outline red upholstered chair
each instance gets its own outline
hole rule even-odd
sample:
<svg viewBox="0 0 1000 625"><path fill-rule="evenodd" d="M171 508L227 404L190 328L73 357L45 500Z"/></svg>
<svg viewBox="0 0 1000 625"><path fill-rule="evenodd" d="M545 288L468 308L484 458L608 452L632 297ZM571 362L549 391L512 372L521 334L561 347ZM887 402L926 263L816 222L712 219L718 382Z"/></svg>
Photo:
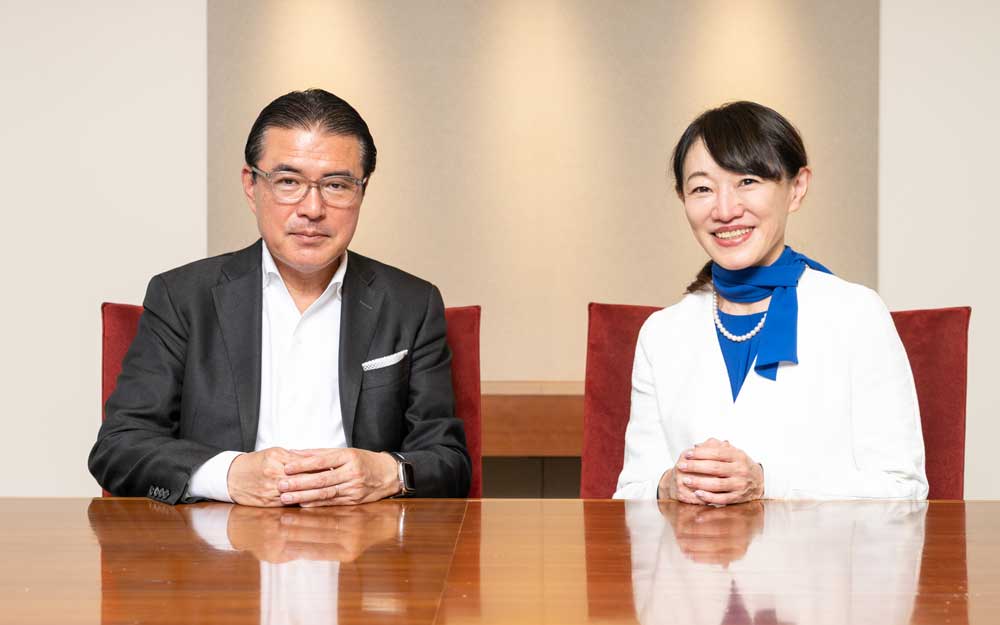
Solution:
<svg viewBox="0 0 1000 625"><path fill-rule="evenodd" d="M102 323L102 396L101 405L102 421L104 417L104 407L110 395L116 386L118 376L121 372L123 359L136 334L139 320L143 310L141 306L104 302L101 307Z"/></svg>
<svg viewBox="0 0 1000 625"><path fill-rule="evenodd" d="M467 446L472 465L472 477L468 498L478 498L482 497L482 477L481 460L482 454L480 356L480 326L481 310L480 306L446 307L447 340L452 353L452 379L456 405L456 412L464 423Z"/></svg>
<svg viewBox="0 0 1000 625"><path fill-rule="evenodd" d="M929 499L964 499L964 483L968 333L971 307L959 307L892 312L892 316L907 353L913 373L920 409L926 457L926 470L929 486Z"/></svg>
<svg viewBox="0 0 1000 625"><path fill-rule="evenodd" d="M101 307L102 325L102 392L101 409L102 421L104 417L104 408L110 395L116 386L117 379L121 371L123 359L136 334L140 317L143 310L141 306L104 302ZM104 497L109 495L108 491L102 491Z"/></svg>
<svg viewBox="0 0 1000 625"><path fill-rule="evenodd" d="M453 356L452 365L452 377L456 403L456 412L464 423L469 453L472 461L472 477L469 498L480 498L482 493L481 452L480 341L479 334L481 310L479 306L446 308L447 340ZM125 304L105 303L101 306L102 320L102 414L108 398L115 387L125 355L136 333L143 307Z"/></svg>
<svg viewBox="0 0 1000 625"><path fill-rule="evenodd" d="M624 457L624 438L630 410L631 374L638 333L645 320L659 308L654 307L590 303L585 379L580 498L609 498L614 493Z"/></svg>
<svg viewBox="0 0 1000 625"><path fill-rule="evenodd" d="M920 406L926 454L926 467L931 499L962 499L964 492L964 462L968 324L972 309L964 307L896 312L892 314L912 368ZM585 381L583 444L581 463L581 498L608 498L614 493L624 457L624 435L630 412L631 373L637 336L642 324L658 308L590 303L589 309L588 347Z"/></svg>

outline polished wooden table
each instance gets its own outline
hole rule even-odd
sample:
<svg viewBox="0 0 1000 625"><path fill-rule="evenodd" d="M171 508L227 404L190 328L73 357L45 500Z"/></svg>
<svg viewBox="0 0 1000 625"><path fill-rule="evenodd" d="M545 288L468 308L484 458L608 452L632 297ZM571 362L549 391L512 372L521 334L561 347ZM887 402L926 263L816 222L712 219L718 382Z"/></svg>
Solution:
<svg viewBox="0 0 1000 625"><path fill-rule="evenodd" d="M254 509L216 503L171 507L150 500L109 498L92 500L0 499L0 623L261 623L627 623L856 624L1000 622L1000 502L892 502L758 503L721 509L651 502L556 500L392 500L353 508L299 509Z"/></svg>

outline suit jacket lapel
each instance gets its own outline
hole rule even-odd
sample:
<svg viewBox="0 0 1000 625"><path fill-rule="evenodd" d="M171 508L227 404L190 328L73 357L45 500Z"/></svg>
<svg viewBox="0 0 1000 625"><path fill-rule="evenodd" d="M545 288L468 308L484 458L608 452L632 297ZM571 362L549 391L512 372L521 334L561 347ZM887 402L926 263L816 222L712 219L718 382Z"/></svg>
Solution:
<svg viewBox="0 0 1000 625"><path fill-rule="evenodd" d="M219 325L221 329L235 382L242 437L242 451L253 451L255 446L259 416L261 372L262 284L262 247L259 239L255 244L236 253L222 268L224 278L212 291Z"/></svg>
<svg viewBox="0 0 1000 625"><path fill-rule="evenodd" d="M375 273L364 257L349 252L350 256L344 280L340 335L339 374L341 410L347 444L353 446L353 426L361 386L362 364L366 358L375 330L384 293L375 286Z"/></svg>

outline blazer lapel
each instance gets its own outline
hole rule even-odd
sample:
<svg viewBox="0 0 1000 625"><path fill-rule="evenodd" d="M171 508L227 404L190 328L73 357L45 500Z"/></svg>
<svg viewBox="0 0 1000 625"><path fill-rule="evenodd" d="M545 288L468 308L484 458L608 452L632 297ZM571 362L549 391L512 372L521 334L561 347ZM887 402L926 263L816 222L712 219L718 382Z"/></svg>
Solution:
<svg viewBox="0 0 1000 625"><path fill-rule="evenodd" d="M339 374L341 410L345 435L349 446L353 445L353 426L361 385L362 365L367 355L376 328L384 293L375 287L375 273L364 257L349 252L350 256L344 280L340 335Z"/></svg>
<svg viewBox="0 0 1000 625"><path fill-rule="evenodd" d="M262 248L259 240L255 244L236 253L222 268L224 281L212 288L212 292L219 325L221 329L235 382L241 429L243 451L253 451L256 441L259 413L261 374L262 282L261 266Z"/></svg>

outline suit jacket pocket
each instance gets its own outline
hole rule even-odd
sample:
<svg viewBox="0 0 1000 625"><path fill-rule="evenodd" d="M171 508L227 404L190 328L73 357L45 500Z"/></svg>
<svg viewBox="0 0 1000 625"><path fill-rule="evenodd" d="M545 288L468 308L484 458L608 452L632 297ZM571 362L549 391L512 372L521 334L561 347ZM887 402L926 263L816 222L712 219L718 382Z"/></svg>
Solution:
<svg viewBox="0 0 1000 625"><path fill-rule="evenodd" d="M400 362L384 367L363 372L362 383L362 390L380 387L395 384L408 378L410 363L408 353Z"/></svg>

